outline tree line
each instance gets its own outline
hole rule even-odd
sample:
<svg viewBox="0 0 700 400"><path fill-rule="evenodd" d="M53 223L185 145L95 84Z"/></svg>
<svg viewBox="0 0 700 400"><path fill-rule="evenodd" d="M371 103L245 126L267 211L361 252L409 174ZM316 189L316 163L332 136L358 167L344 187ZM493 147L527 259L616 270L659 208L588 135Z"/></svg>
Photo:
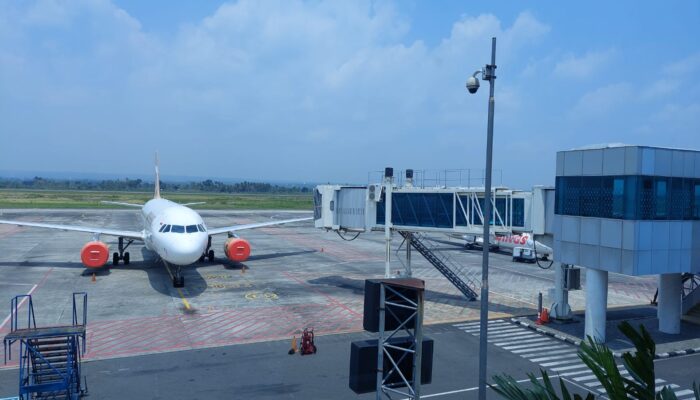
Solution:
<svg viewBox="0 0 700 400"><path fill-rule="evenodd" d="M140 179L113 179L101 180L79 179L75 180L43 178L36 175L33 179L22 179L0 178L0 188L7 189L52 190L82 190L105 191L154 191L154 183ZM311 191L311 187L306 185L282 185L259 182L252 182L246 181L235 183L225 183L209 179L199 182L160 182L161 190L171 192L196 192L219 193L307 193Z"/></svg>

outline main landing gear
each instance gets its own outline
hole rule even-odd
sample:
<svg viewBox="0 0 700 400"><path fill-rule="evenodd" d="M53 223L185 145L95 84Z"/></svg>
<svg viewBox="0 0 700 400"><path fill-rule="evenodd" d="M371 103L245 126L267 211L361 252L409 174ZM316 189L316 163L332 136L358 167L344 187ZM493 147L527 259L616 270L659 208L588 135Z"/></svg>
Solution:
<svg viewBox="0 0 700 400"><path fill-rule="evenodd" d="M199 260L200 262L205 260L205 258L208 258L209 262L213 262L215 258L215 255L214 250L211 249L211 242L212 240L210 235L208 238L207 246L204 252L200 257Z"/></svg>
<svg viewBox="0 0 700 400"><path fill-rule="evenodd" d="M125 246L124 243L124 238L119 236L118 241L118 246L119 252L114 252L112 257L113 265L118 265L120 260L126 265L130 264L130 253L124 251L135 241L129 238Z"/></svg>

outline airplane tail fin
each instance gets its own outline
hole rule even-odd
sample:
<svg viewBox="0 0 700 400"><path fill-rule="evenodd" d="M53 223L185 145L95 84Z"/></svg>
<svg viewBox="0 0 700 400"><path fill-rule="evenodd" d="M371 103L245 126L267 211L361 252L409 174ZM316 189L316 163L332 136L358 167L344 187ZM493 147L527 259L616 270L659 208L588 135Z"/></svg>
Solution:
<svg viewBox="0 0 700 400"><path fill-rule="evenodd" d="M157 199L161 198L160 191L160 187L159 166L159 159L158 154L156 151L155 158L155 189L154 198Z"/></svg>

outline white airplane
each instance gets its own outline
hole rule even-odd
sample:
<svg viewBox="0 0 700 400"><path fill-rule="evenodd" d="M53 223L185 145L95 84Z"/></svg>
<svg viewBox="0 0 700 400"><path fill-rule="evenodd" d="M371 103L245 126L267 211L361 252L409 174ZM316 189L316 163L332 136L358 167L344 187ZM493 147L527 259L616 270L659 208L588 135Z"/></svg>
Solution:
<svg viewBox="0 0 700 400"><path fill-rule="evenodd" d="M553 249L535 240L527 233L520 233L522 234L506 235L490 235L490 246L493 248L506 248L512 250L516 248L522 248L531 250L535 250L538 256L543 259L546 259L553 254ZM466 241L466 246L470 247L474 245L483 246L483 237L474 235L462 235L461 238Z"/></svg>
<svg viewBox="0 0 700 400"><path fill-rule="evenodd" d="M117 265L121 261L129 265L130 255L124 250L135 241L142 241L149 250L153 251L164 261L176 266L176 271L173 277L173 286L178 287L184 286L184 278L181 273L181 267L189 265L207 258L213 262L215 252L211 248L211 236L226 233L229 237L224 246L224 252L228 259L235 262L242 262L249 258L251 250L249 242L233 233L241 230L311 220L312 218L300 218L230 226L209 229L199 214L186 206L200 203L178 204L162 198L160 194L158 163L156 159L155 197L142 205L129 203L111 202L106 203L140 208L144 225L142 231L133 231L103 228L5 220L0 220L0 224L35 227L92 233L94 238L81 249L81 261L87 268L99 268L105 265L109 258L109 246L100 240L101 235L114 236L118 238L118 252L113 253L113 264Z"/></svg>

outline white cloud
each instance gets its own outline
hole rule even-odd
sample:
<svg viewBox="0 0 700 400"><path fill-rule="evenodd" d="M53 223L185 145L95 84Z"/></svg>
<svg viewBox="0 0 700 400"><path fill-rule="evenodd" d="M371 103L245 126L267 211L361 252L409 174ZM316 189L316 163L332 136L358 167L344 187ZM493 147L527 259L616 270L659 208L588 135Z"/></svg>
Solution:
<svg viewBox="0 0 700 400"><path fill-rule="evenodd" d="M556 64L554 70L554 74L566 78L574 78L578 79L590 77L599 72L604 67L609 64L615 53L614 49L600 52L588 52L582 56L578 57L572 54L569 54Z"/></svg>
<svg viewBox="0 0 700 400"><path fill-rule="evenodd" d="M672 63L667 65L663 69L664 73L671 76L682 75L686 75L694 72L700 68L700 53L695 53L681 60Z"/></svg>
<svg viewBox="0 0 700 400"><path fill-rule="evenodd" d="M642 89L640 95L640 99L647 100L655 100L661 97L666 96L675 92L680 88L681 84L679 80L675 79L663 78L659 78L652 83L647 87Z"/></svg>
<svg viewBox="0 0 700 400"><path fill-rule="evenodd" d="M616 83L597 88L588 92L582 96L574 107L571 112L571 117L584 119L595 117L601 117L613 113L622 106L634 99L635 93L632 86L627 83Z"/></svg>

